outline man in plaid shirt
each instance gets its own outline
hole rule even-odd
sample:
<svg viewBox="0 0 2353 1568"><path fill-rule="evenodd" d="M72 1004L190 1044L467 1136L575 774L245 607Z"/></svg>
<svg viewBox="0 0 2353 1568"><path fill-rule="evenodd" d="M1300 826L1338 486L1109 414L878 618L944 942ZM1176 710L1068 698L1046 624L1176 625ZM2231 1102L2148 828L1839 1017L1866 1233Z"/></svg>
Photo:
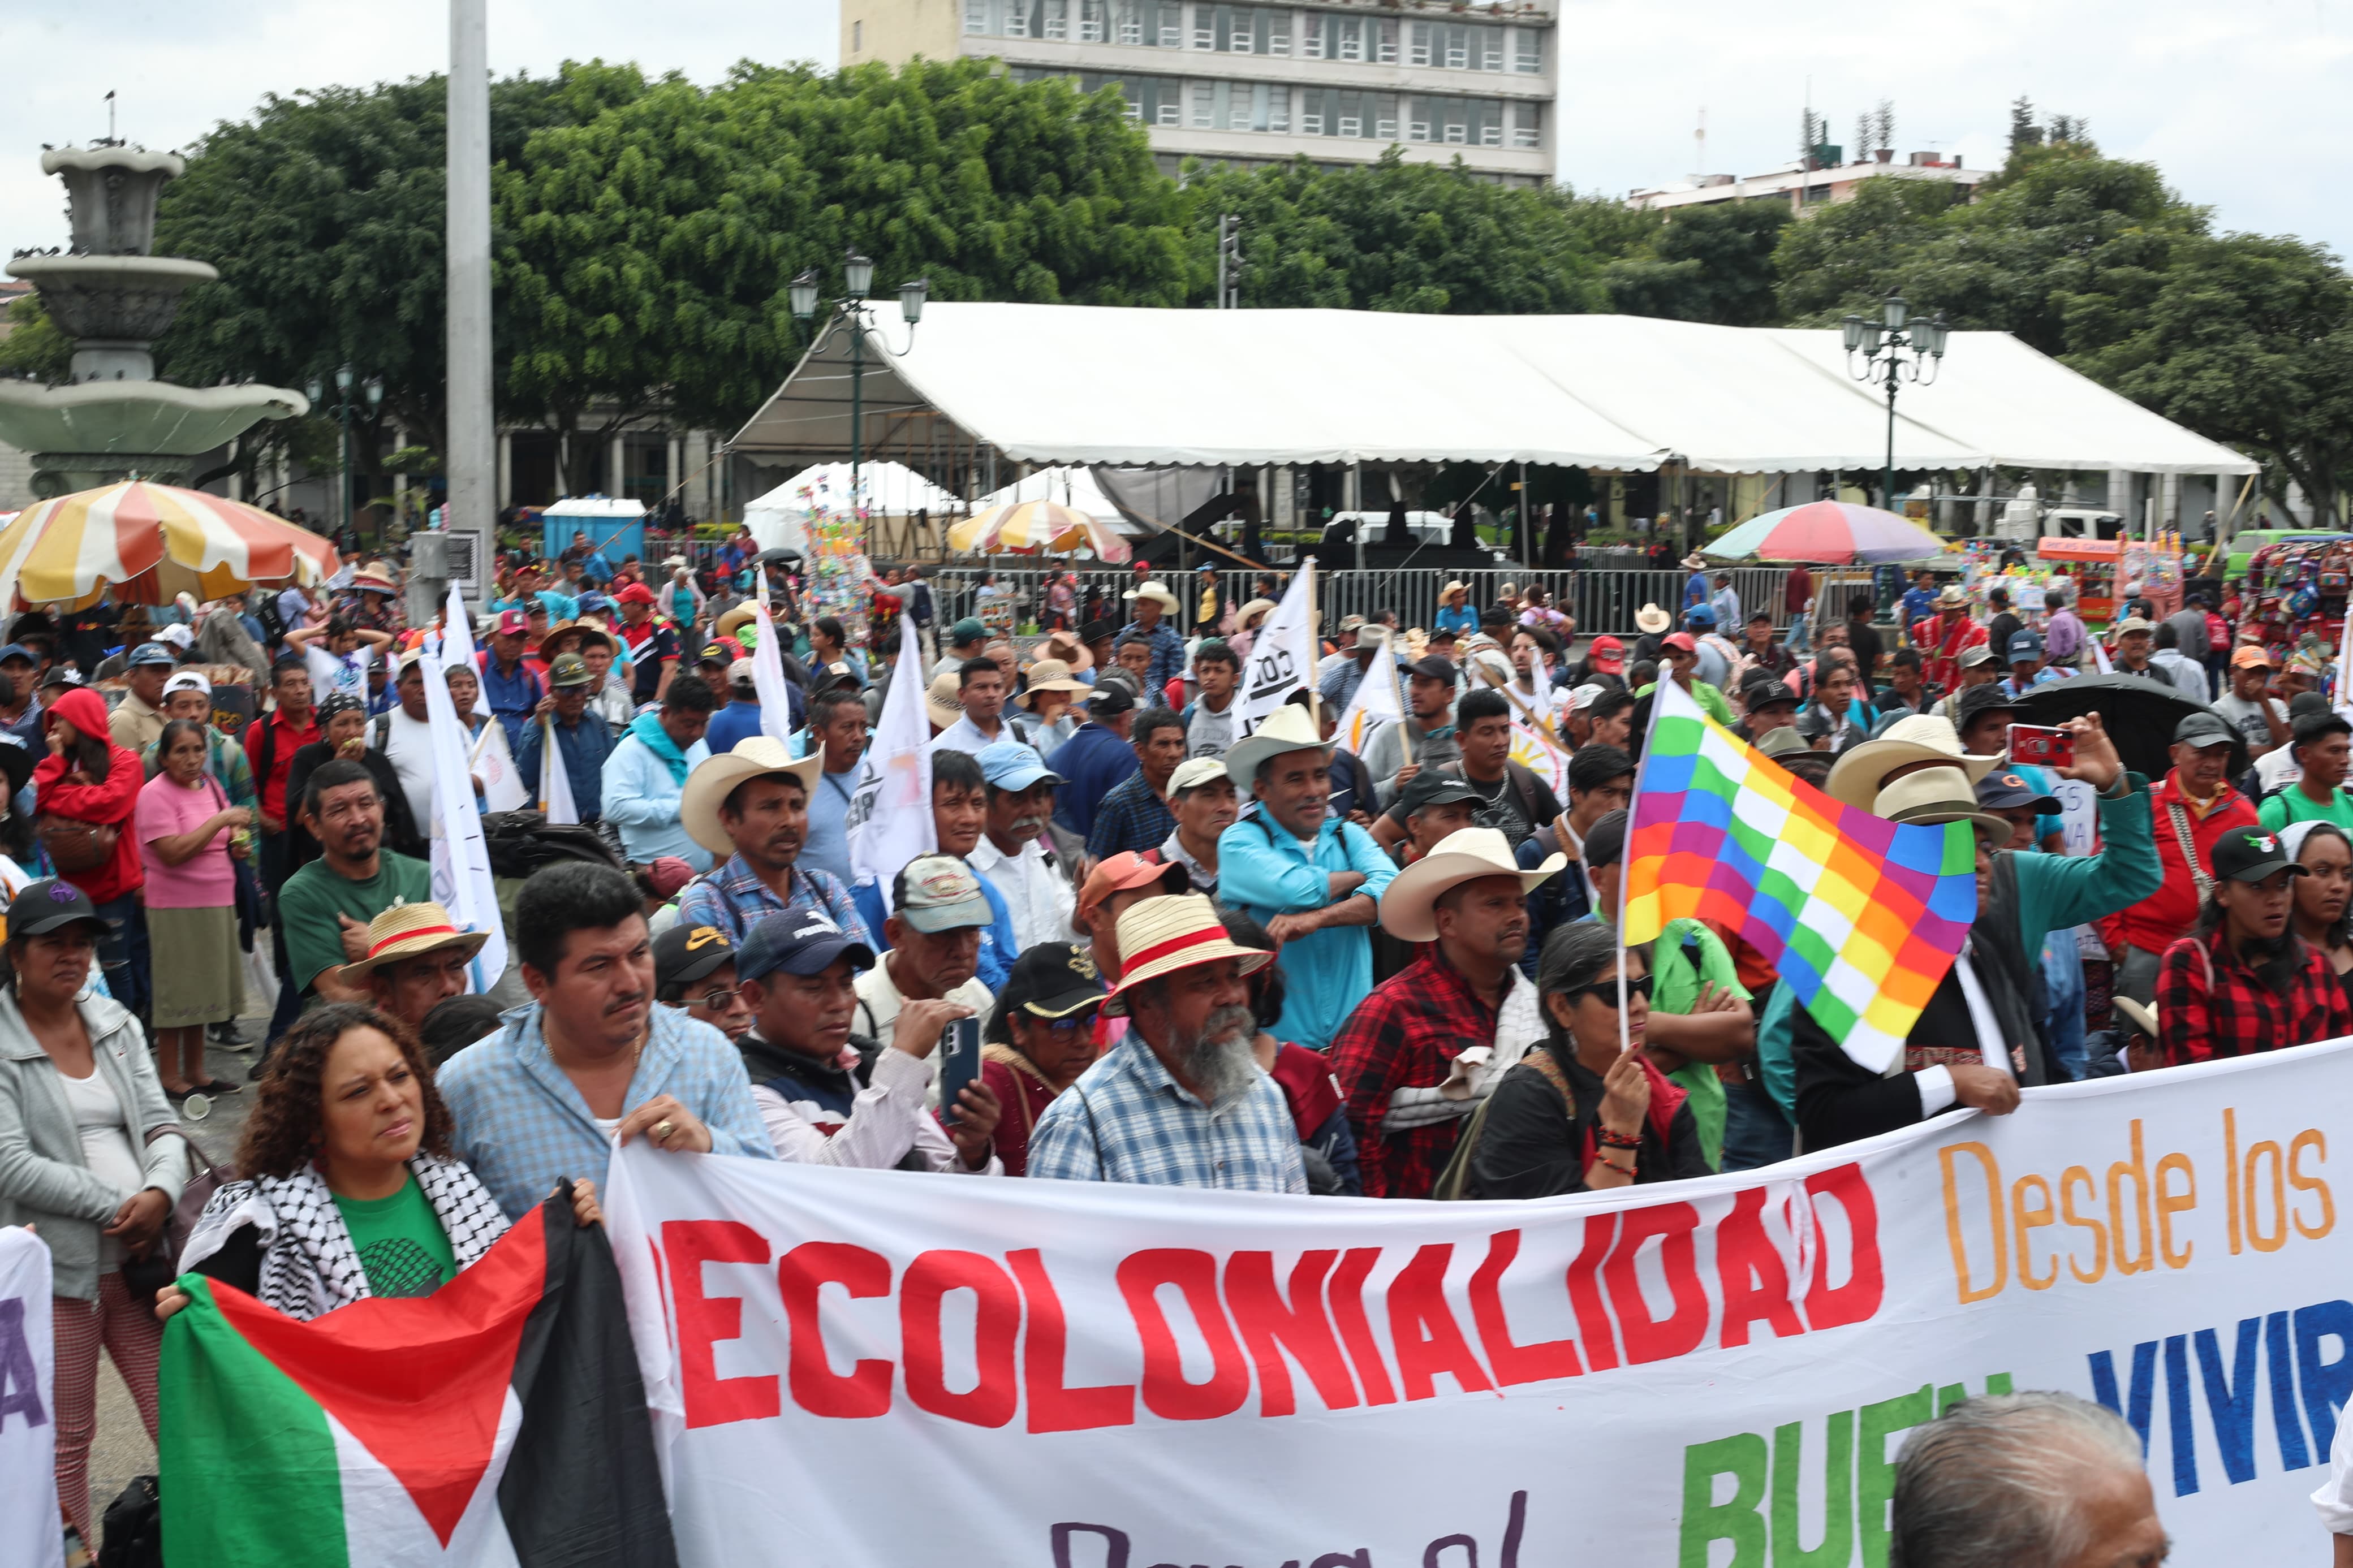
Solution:
<svg viewBox="0 0 2353 1568"><path fill-rule="evenodd" d="M1120 853L1157 848L1176 829L1176 821L1166 798L1168 782L1178 763L1185 760L1186 731L1180 716L1166 707L1154 707L1135 717L1129 740L1141 766L1104 794L1095 807L1087 841L1088 854L1098 861Z"/></svg>
<svg viewBox="0 0 2353 1568"><path fill-rule="evenodd" d="M2160 960L2156 993L2159 1046L2168 1065L2240 1056L2335 1038L2353 1032L2353 1010L2324 952L2303 944L2290 927L2294 878L2305 874L2278 837L2266 829L2241 827L2222 834L2211 846L2212 904L2221 918L2171 944Z"/></svg>

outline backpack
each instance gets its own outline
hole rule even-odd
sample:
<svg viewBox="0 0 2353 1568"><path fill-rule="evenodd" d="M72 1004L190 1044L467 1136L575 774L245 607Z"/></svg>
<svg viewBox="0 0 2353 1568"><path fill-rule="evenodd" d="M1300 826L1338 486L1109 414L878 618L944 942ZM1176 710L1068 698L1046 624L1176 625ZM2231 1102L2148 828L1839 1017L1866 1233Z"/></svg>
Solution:
<svg viewBox="0 0 2353 1568"><path fill-rule="evenodd" d="M548 824L542 812L528 810L485 814L481 821L488 855L494 878L525 878L547 864L575 859L628 872L628 868L593 826Z"/></svg>

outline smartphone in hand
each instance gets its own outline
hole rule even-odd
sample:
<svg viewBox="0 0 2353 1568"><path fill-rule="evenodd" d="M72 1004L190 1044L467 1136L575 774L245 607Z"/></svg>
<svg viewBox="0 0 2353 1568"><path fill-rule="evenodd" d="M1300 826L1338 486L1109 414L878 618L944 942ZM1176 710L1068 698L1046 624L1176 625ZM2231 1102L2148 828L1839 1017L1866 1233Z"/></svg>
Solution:
<svg viewBox="0 0 2353 1568"><path fill-rule="evenodd" d="M943 1034L939 1044L941 1107L950 1120L957 1119L960 1090L979 1081L981 1068L980 1020L976 1016L951 1020Z"/></svg>

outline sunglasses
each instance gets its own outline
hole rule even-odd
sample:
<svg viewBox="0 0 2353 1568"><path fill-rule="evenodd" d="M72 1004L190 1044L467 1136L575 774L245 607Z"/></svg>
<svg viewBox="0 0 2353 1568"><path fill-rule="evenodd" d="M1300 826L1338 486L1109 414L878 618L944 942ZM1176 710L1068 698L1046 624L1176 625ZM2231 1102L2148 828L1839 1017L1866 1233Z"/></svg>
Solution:
<svg viewBox="0 0 2353 1568"><path fill-rule="evenodd" d="M1033 1014L1027 1016L1031 1027L1041 1027L1053 1036L1063 1037L1075 1037L1091 1026L1093 1021L1091 1014L1082 1013L1081 1015L1052 1018L1041 1018Z"/></svg>
<svg viewBox="0 0 2353 1568"><path fill-rule="evenodd" d="M1592 984L1566 990L1557 994L1572 1001L1589 994L1601 999L1606 1005L1616 1007L1620 981L1614 977ZM1624 982L1625 993L1629 998L1640 996L1647 1002L1652 994L1653 977L1646 975L1639 978L1627 978Z"/></svg>

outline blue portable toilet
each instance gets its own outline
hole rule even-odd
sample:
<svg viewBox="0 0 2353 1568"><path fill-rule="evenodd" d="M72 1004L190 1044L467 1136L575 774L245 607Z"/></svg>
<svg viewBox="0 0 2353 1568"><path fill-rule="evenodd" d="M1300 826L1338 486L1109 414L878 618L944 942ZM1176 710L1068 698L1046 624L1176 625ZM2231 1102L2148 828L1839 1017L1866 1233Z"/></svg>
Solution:
<svg viewBox="0 0 2353 1568"><path fill-rule="evenodd" d="M644 557L645 505L637 500L592 496L564 499L548 507L543 515L544 556L553 559L568 548L575 531L586 532L592 548L601 552L616 569L630 553Z"/></svg>

